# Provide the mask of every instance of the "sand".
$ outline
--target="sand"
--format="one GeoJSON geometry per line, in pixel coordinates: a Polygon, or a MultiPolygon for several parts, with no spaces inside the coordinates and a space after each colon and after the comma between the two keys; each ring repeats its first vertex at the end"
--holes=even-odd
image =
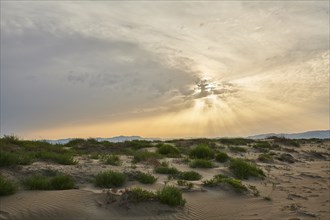
{"type": "MultiPolygon", "coordinates": [[[[12,196],[0,197],[0,219],[64,219],[108,219],[112,220],[129,219],[188,219],[204,220],[221,219],[250,219],[285,219],[289,220],[308,219],[330,219],[329,177],[330,173],[329,154],[329,142],[322,145],[314,144],[305,144],[299,148],[294,148],[296,152],[289,152],[295,158],[295,163],[289,163],[276,160],[272,163],[258,163],[258,165],[266,171],[267,176],[264,180],[256,179],[250,179],[242,182],[256,187],[260,192],[260,196],[244,195],[238,194],[232,191],[219,188],[207,188],[201,186],[201,181],[192,181],[195,185],[195,192],[184,192],[184,197],[187,201],[185,208],[174,208],[155,202],[143,202],[126,206],[106,203],[106,194],[100,189],[94,187],[90,182],[95,174],[103,170],[115,170],[126,171],[131,169],[131,157],[121,156],[124,163],[121,167],[101,164],[98,160],[93,160],[86,157],[79,157],[79,165],[67,166],[42,162],[36,162],[30,165],[21,167],[16,169],[2,168],[0,173],[11,178],[19,178],[25,175],[47,169],[54,169],[73,176],[78,184],[79,189],[59,191],[31,191],[21,190],[12,196]],[[312,154],[311,150],[322,153],[323,157],[318,157],[318,154],[312,154]],[[264,197],[271,198],[270,202],[264,197]],[[205,190],[200,191],[201,187],[205,190]]],[[[212,178],[216,174],[228,172],[225,164],[217,163],[218,167],[213,169],[193,169],[182,163],[177,159],[166,159],[181,171],[194,170],[203,175],[203,180],[212,178]]],[[[153,174],[159,177],[157,183],[150,185],[144,185],[131,180],[125,187],[139,186],[149,190],[155,190],[161,188],[167,180],[167,175],[153,174]]],[[[252,150],[247,153],[229,153],[233,156],[256,159],[259,153],[252,150]]],[[[137,170],[152,172],[153,166],[144,164],[137,164],[137,170]]]]}

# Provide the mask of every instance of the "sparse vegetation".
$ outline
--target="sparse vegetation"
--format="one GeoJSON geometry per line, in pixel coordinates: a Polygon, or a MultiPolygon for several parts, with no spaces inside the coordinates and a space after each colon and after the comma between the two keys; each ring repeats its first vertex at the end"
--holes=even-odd
{"type": "Polygon", "coordinates": [[[128,199],[133,202],[139,202],[150,201],[156,199],[156,194],[152,192],[142,189],[138,187],[134,187],[136,188],[132,188],[129,194],[129,198],[128,199]]]}
{"type": "Polygon", "coordinates": [[[250,177],[261,177],[265,176],[264,171],[259,168],[258,168],[256,164],[251,163],[241,159],[233,159],[230,161],[230,165],[229,167],[230,169],[237,178],[242,179],[247,179],[250,177]]]}
{"type": "Polygon", "coordinates": [[[235,146],[231,146],[230,145],[229,150],[233,152],[238,152],[243,153],[247,152],[247,149],[244,147],[235,146]]]}
{"type": "Polygon", "coordinates": [[[95,178],[95,185],[99,187],[107,188],[116,187],[120,187],[124,185],[126,181],[127,178],[126,175],[120,172],[117,172],[109,170],[110,171],[106,171],[98,173],[95,178]]]}
{"type": "Polygon", "coordinates": [[[189,188],[187,189],[192,189],[193,187],[193,183],[189,182],[185,180],[177,180],[177,185],[179,186],[183,186],[189,188]]]}
{"type": "Polygon", "coordinates": [[[190,164],[190,167],[195,168],[213,168],[214,166],[214,165],[211,161],[203,159],[197,159],[193,160],[190,164]]]}
{"type": "Polygon", "coordinates": [[[213,159],[215,154],[213,150],[207,145],[203,144],[201,144],[190,150],[189,154],[190,158],[199,159],[213,159]]]}
{"type": "Polygon", "coordinates": [[[186,202],[186,201],[182,196],[182,192],[177,188],[173,186],[166,186],[161,189],[162,190],[157,191],[157,196],[160,202],[166,204],[170,206],[184,206],[186,202]]]}
{"type": "Polygon", "coordinates": [[[179,172],[176,177],[179,179],[184,180],[194,181],[195,180],[200,180],[202,177],[203,176],[198,173],[194,171],[186,171],[184,172],[179,172]]]}
{"type": "Polygon", "coordinates": [[[155,170],[154,168],[155,173],[163,174],[167,174],[174,175],[178,174],[180,172],[174,167],[170,167],[162,165],[155,167],[155,170]]]}
{"type": "Polygon", "coordinates": [[[134,162],[136,163],[139,162],[145,161],[149,159],[158,159],[162,157],[160,154],[152,152],[149,152],[147,151],[142,150],[140,151],[135,152],[133,156],[134,156],[133,161],[134,162]]]}
{"type": "Polygon", "coordinates": [[[272,155],[268,153],[266,154],[267,153],[262,153],[264,154],[261,154],[258,156],[258,160],[265,163],[270,163],[274,161],[272,155]]]}
{"type": "Polygon", "coordinates": [[[159,144],[158,146],[158,150],[156,151],[160,154],[165,155],[168,157],[180,157],[180,153],[178,149],[178,148],[175,147],[171,145],[167,144],[159,144]]]}
{"type": "Polygon", "coordinates": [[[109,155],[105,155],[102,157],[102,161],[106,164],[112,165],[115,166],[120,166],[121,164],[121,163],[120,159],[118,155],[108,154],[109,155]]]}
{"type": "Polygon", "coordinates": [[[221,163],[223,163],[229,160],[230,158],[227,153],[223,152],[219,152],[216,156],[215,160],[216,158],[216,162],[217,161],[221,163]]]}
{"type": "Polygon", "coordinates": [[[227,145],[247,145],[254,142],[255,141],[251,139],[241,138],[222,138],[218,140],[221,143],[227,145]]]}
{"type": "Polygon", "coordinates": [[[230,177],[220,174],[219,175],[215,175],[212,179],[204,181],[203,180],[203,185],[206,186],[211,187],[220,186],[225,184],[231,186],[235,191],[240,193],[248,191],[248,188],[243,184],[242,184],[241,180],[230,177]]]}
{"type": "Polygon", "coordinates": [[[73,180],[70,176],[62,175],[54,176],[52,177],[40,175],[35,175],[33,176],[27,177],[27,178],[23,180],[23,184],[27,189],[32,190],[61,190],[72,189],[76,186],[73,180]]]}
{"type": "Polygon", "coordinates": [[[15,193],[17,189],[17,185],[13,182],[7,179],[1,175],[0,176],[0,196],[4,196],[13,194],[15,193]]]}
{"type": "Polygon", "coordinates": [[[157,181],[157,178],[152,175],[153,174],[145,173],[138,171],[136,177],[136,178],[140,183],[147,184],[152,184],[157,181]]]}
{"type": "Polygon", "coordinates": [[[275,143],[282,144],[287,146],[300,147],[300,145],[298,141],[297,140],[289,139],[288,139],[284,137],[280,137],[272,136],[273,137],[269,137],[269,139],[273,139],[275,143]]]}

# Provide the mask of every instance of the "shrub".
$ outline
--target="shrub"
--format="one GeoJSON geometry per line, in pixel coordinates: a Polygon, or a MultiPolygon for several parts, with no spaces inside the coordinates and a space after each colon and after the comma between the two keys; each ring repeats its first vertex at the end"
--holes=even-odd
{"type": "Polygon", "coordinates": [[[102,161],[106,164],[112,165],[115,166],[120,166],[121,164],[121,163],[120,159],[118,155],[106,155],[102,157],[102,161]]]}
{"type": "Polygon", "coordinates": [[[136,179],[141,183],[146,184],[152,184],[157,181],[157,178],[152,175],[148,173],[138,172],[137,177],[136,175],[136,179]]]}
{"type": "Polygon", "coordinates": [[[213,159],[214,157],[214,151],[206,145],[205,144],[201,144],[190,150],[189,155],[191,158],[204,159],[213,159]]]}
{"type": "Polygon", "coordinates": [[[216,161],[223,163],[225,162],[230,158],[227,153],[223,152],[219,152],[216,156],[216,161]]]}
{"type": "Polygon", "coordinates": [[[57,190],[61,190],[72,189],[75,187],[75,184],[73,180],[70,176],[66,176],[62,175],[63,176],[56,176],[50,179],[50,185],[51,189],[57,190]]]}
{"type": "Polygon", "coordinates": [[[189,189],[193,188],[193,183],[189,182],[185,180],[177,180],[177,184],[180,186],[184,186],[188,188],[189,189]]]}
{"type": "Polygon", "coordinates": [[[176,157],[180,156],[180,154],[179,150],[175,147],[171,145],[167,144],[160,144],[158,150],[156,151],[160,154],[165,155],[169,157],[176,157]]]}
{"type": "Polygon", "coordinates": [[[17,185],[11,181],[6,179],[6,178],[0,175],[0,196],[10,195],[15,193],[17,189],[17,185]]]}
{"type": "Polygon", "coordinates": [[[269,143],[264,141],[261,141],[259,142],[254,145],[253,144],[253,148],[258,149],[260,151],[265,152],[269,151],[272,147],[269,143]]]}
{"type": "Polygon", "coordinates": [[[203,180],[203,184],[204,186],[213,187],[223,184],[226,184],[232,187],[235,191],[240,193],[245,192],[249,189],[243,184],[242,184],[241,180],[230,177],[220,174],[219,175],[215,175],[212,179],[204,181],[203,180]]]}
{"type": "Polygon", "coordinates": [[[58,153],[47,151],[40,151],[35,154],[35,158],[36,157],[40,159],[46,160],[50,160],[56,163],[64,165],[72,165],[77,164],[77,161],[75,161],[72,155],[68,153],[58,153]]]}
{"type": "Polygon", "coordinates": [[[190,164],[190,167],[195,168],[213,168],[214,166],[212,162],[204,159],[197,159],[193,160],[190,164]]]}
{"type": "Polygon", "coordinates": [[[127,178],[125,174],[119,172],[111,171],[105,171],[97,174],[95,180],[95,185],[99,187],[109,188],[114,187],[119,187],[125,184],[127,178]]]}
{"type": "Polygon", "coordinates": [[[226,145],[246,145],[250,143],[252,143],[255,141],[251,139],[239,138],[221,138],[223,139],[219,139],[219,142],[226,145]]]}
{"type": "Polygon", "coordinates": [[[29,190],[60,190],[73,189],[75,186],[75,184],[72,178],[72,177],[66,175],[50,176],[35,175],[33,176],[28,177],[24,180],[23,181],[23,185],[29,190]]]}
{"type": "Polygon", "coordinates": [[[10,166],[19,165],[27,165],[32,164],[34,160],[33,156],[29,153],[28,152],[10,153],[12,152],[1,151],[0,154],[0,167],[10,166]]]}
{"type": "Polygon", "coordinates": [[[272,155],[268,154],[261,154],[258,156],[258,160],[265,163],[270,163],[274,161],[272,155]]]}
{"type": "Polygon", "coordinates": [[[278,137],[274,136],[276,137],[270,137],[275,140],[274,141],[274,142],[279,144],[288,145],[286,146],[300,147],[299,141],[298,143],[296,140],[288,139],[284,137],[278,137]]]}
{"type": "Polygon", "coordinates": [[[162,190],[157,191],[157,197],[161,203],[168,204],[166,205],[173,206],[184,206],[186,202],[186,201],[182,196],[182,192],[177,188],[173,186],[166,186],[161,189],[162,190]]]}
{"type": "Polygon", "coordinates": [[[133,156],[134,156],[133,161],[133,162],[137,163],[135,162],[140,162],[145,161],[152,158],[152,159],[156,159],[161,158],[161,155],[157,153],[145,151],[138,151],[136,152],[135,152],[133,156]]]}
{"type": "Polygon", "coordinates": [[[167,174],[174,175],[179,173],[179,171],[174,167],[169,167],[160,165],[160,166],[155,167],[154,171],[157,173],[162,174],[167,174]]]}
{"type": "Polygon", "coordinates": [[[251,163],[243,160],[241,159],[234,159],[232,160],[231,160],[229,168],[237,178],[243,179],[247,179],[252,176],[252,177],[256,177],[265,176],[264,172],[254,164],[251,163]]]}
{"type": "Polygon", "coordinates": [[[136,188],[132,188],[129,194],[129,201],[138,202],[148,201],[152,200],[156,198],[156,194],[152,192],[145,190],[142,189],[138,187],[134,187],[136,188]]]}
{"type": "Polygon", "coordinates": [[[235,146],[231,146],[230,148],[229,146],[229,150],[233,152],[239,152],[243,153],[247,152],[247,149],[243,147],[235,146]]]}
{"type": "Polygon", "coordinates": [[[178,179],[184,180],[188,180],[192,181],[197,180],[199,180],[203,177],[200,174],[194,171],[187,171],[183,172],[180,172],[177,176],[178,179]]]}

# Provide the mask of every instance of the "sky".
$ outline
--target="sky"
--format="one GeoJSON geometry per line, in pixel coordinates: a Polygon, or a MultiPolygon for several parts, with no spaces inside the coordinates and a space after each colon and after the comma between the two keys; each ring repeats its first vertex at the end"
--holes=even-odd
{"type": "Polygon", "coordinates": [[[1,1],[1,135],[14,134],[27,139],[53,139],[73,137],[108,137],[120,135],[135,135],[166,138],[244,136],[261,133],[278,132],[297,132],[329,129],[329,1],[182,1],[16,1],[1,1]]]}

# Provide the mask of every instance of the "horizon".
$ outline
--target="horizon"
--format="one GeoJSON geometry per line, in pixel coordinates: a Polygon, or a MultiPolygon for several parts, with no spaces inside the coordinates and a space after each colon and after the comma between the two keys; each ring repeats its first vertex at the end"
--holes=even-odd
{"type": "Polygon", "coordinates": [[[237,1],[231,2],[75,2],[1,1],[1,93],[0,134],[14,134],[25,139],[50,139],[128,136],[152,137],[171,139],[183,138],[242,137],[270,133],[298,133],[315,130],[330,130],[329,83],[330,50],[329,45],[329,1],[261,2],[237,1]]]}

